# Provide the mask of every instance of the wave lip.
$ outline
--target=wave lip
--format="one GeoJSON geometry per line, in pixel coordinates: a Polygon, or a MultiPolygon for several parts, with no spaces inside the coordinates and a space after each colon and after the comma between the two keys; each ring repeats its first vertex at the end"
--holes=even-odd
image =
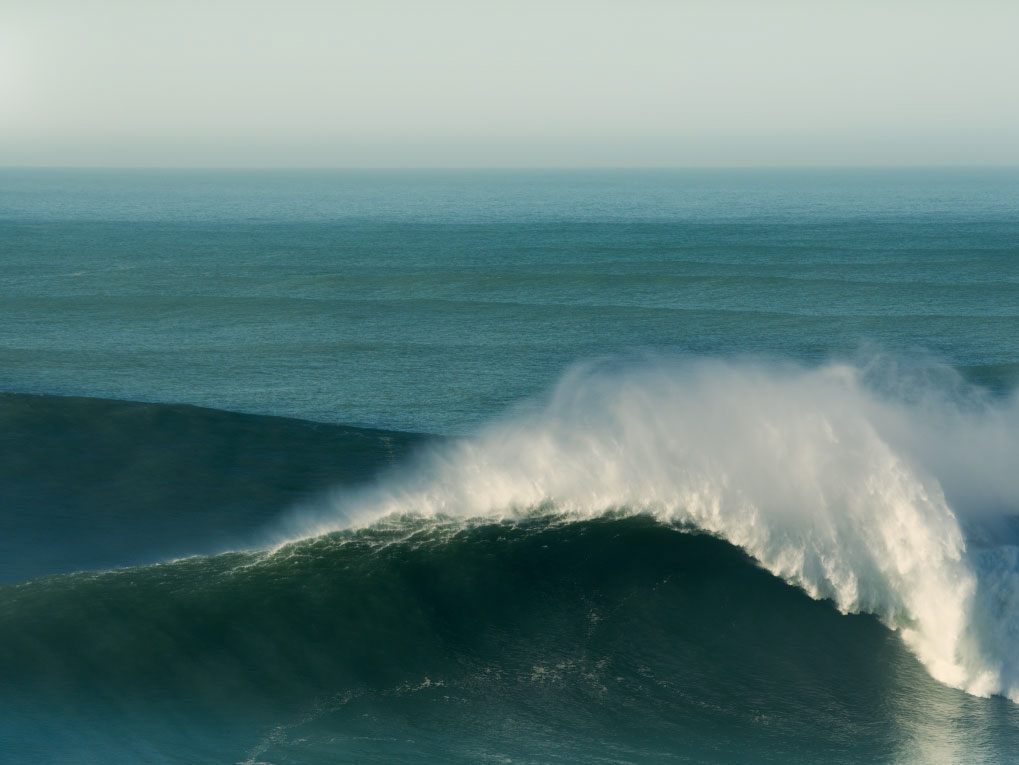
{"type": "Polygon", "coordinates": [[[646,513],[666,522],[695,526],[743,548],[766,569],[818,599],[830,599],[842,613],[871,612],[896,631],[937,680],[977,695],[1001,694],[1019,702],[1019,566],[1015,566],[1014,541],[991,533],[1003,516],[987,508],[1019,508],[1019,482],[1002,455],[1019,451],[1019,398],[987,398],[945,368],[910,377],[902,368],[834,363],[814,369],[755,361],[659,363],[621,370],[608,363],[588,365],[569,373],[545,403],[494,425],[474,437],[436,448],[413,469],[393,476],[373,490],[337,496],[328,511],[304,518],[304,536],[369,525],[388,515],[506,518],[547,508],[583,519],[611,510],[646,513]],[[970,540],[982,538],[980,555],[970,540]]]}

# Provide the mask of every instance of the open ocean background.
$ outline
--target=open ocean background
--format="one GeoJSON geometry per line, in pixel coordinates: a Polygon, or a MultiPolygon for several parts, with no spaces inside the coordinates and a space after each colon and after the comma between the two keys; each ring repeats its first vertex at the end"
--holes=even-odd
{"type": "Polygon", "coordinates": [[[63,170],[0,168],[0,763],[604,762],[619,763],[1008,763],[1019,753],[1019,169],[447,171],[63,170]]]}

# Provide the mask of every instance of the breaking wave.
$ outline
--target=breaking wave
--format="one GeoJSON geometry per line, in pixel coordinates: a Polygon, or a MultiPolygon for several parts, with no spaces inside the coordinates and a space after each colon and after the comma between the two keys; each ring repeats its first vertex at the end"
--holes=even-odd
{"type": "Polygon", "coordinates": [[[646,514],[662,522],[707,532],[743,549],[765,569],[817,599],[830,599],[842,613],[872,613],[897,633],[935,679],[978,696],[1003,695],[1019,702],[1019,464],[1019,395],[997,394],[969,385],[952,369],[931,363],[907,367],[880,356],[860,364],[832,364],[812,368],[755,361],[648,361],[636,367],[607,360],[573,369],[544,401],[521,408],[472,437],[434,446],[412,466],[393,471],[365,490],[337,492],[327,503],[304,508],[289,521],[280,538],[292,540],[374,525],[391,516],[490,521],[557,514],[567,521],[613,514],[646,514]]]}

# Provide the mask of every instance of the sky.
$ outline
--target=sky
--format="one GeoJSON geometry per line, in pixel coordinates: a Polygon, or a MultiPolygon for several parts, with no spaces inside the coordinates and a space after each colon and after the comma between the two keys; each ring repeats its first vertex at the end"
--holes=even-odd
{"type": "Polygon", "coordinates": [[[836,2],[821,0],[671,0],[604,1],[316,0],[0,0],[0,166],[343,167],[590,167],[926,165],[1019,165],[1019,0],[836,2]]]}

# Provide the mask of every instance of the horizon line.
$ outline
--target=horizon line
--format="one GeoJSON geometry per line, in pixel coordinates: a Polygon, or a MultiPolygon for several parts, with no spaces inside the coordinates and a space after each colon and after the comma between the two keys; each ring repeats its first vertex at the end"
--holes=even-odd
{"type": "Polygon", "coordinates": [[[0,164],[0,170],[108,170],[139,171],[152,170],[211,171],[242,170],[271,171],[535,171],[663,171],[686,170],[867,170],[980,169],[1019,169],[1019,163],[1007,164],[971,163],[945,164],[815,164],[707,165],[476,165],[299,165],[113,165],[92,164],[70,165],[0,164]]]}

